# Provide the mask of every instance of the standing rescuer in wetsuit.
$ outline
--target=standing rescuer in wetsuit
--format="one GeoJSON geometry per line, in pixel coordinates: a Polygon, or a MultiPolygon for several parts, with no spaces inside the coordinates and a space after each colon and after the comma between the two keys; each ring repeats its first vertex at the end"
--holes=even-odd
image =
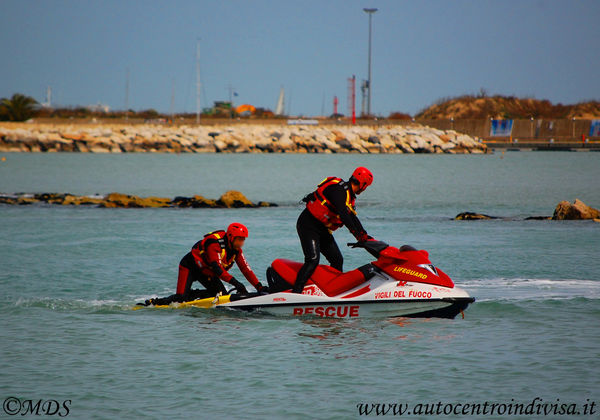
{"type": "Polygon", "coordinates": [[[241,223],[231,223],[226,231],[215,231],[205,235],[203,239],[195,244],[189,253],[184,256],[180,262],[176,294],[167,297],[148,300],[146,304],[162,305],[174,302],[182,302],[216,296],[220,291],[224,294],[227,292],[222,281],[232,284],[240,295],[249,293],[244,285],[227,272],[235,262],[248,281],[255,287],[258,292],[268,292],[267,288],[262,285],[248,264],[242,251],[245,240],[248,236],[248,229],[241,223]],[[198,281],[206,288],[198,290],[190,289],[193,281],[198,281]]]}
{"type": "Polygon", "coordinates": [[[355,202],[356,196],[362,193],[373,181],[373,175],[367,168],[359,167],[353,173],[349,181],[344,181],[340,178],[332,177],[327,178],[318,185],[317,190],[306,196],[303,200],[306,204],[306,208],[300,215],[297,222],[297,230],[301,243],[305,258],[304,264],[298,273],[293,289],[293,293],[301,293],[306,283],[318,266],[321,252],[326,258],[332,267],[340,271],[343,269],[343,257],[332,234],[333,231],[345,225],[358,241],[365,241],[371,239],[357,217],[355,209],[355,202]]]}

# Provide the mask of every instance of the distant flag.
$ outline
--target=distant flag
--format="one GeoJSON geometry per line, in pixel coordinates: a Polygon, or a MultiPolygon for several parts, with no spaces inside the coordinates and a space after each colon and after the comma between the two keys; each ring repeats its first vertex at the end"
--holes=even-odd
{"type": "Polygon", "coordinates": [[[239,96],[237,92],[233,92],[233,96],[237,96],[235,97],[239,96]]]}
{"type": "Polygon", "coordinates": [[[589,135],[591,137],[600,136],[600,120],[592,120],[591,123],[589,135]]]}
{"type": "Polygon", "coordinates": [[[490,130],[490,136],[496,136],[507,137],[511,136],[512,132],[513,124],[513,120],[497,120],[493,119],[490,130]]]}

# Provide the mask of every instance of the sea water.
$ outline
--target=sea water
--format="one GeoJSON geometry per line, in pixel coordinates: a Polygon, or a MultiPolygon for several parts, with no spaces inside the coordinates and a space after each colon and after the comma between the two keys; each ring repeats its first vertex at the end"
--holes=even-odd
{"type": "MultiPolygon", "coordinates": [[[[473,414],[465,404],[487,406],[487,418],[544,418],[555,418],[575,403],[580,418],[598,418],[600,399],[600,223],[589,221],[524,221],[527,216],[551,215],[558,201],[578,199],[600,208],[600,153],[512,152],[481,156],[393,155],[322,155],[6,154],[0,165],[0,192],[67,192],[75,194],[105,194],[113,191],[144,196],[202,195],[214,199],[230,188],[240,190],[252,200],[277,202],[280,207],[253,209],[107,209],[41,205],[0,207],[0,399],[5,405],[0,417],[18,409],[32,417],[37,401],[54,410],[53,400],[69,418],[365,418],[365,408],[408,407],[414,418],[430,418],[426,403],[442,417],[466,418],[473,414]],[[369,167],[376,177],[372,186],[358,198],[358,214],[370,235],[394,245],[410,244],[429,251],[432,262],[477,299],[461,319],[297,319],[215,310],[130,310],[137,301],[174,292],[179,260],[203,234],[237,221],[247,225],[251,233],[244,250],[257,275],[265,283],[265,270],[274,258],[303,259],[294,224],[302,208],[298,201],[328,175],[346,177],[360,164],[369,167]],[[461,211],[476,211],[502,218],[488,221],[456,221],[452,218],[461,211]],[[533,406],[534,415],[509,415],[517,404],[533,406]]],[[[343,252],[347,270],[372,260],[365,251],[344,247],[352,238],[344,228],[334,234],[343,252]]],[[[231,272],[239,279],[244,278],[235,267],[231,272]]]]}

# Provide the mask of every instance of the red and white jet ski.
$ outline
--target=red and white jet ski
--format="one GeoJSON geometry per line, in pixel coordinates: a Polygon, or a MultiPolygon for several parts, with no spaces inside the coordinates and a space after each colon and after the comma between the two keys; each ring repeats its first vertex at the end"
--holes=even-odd
{"type": "Polygon", "coordinates": [[[329,266],[319,265],[300,295],[290,292],[302,263],[283,259],[275,260],[267,271],[270,294],[254,296],[231,294],[227,300],[214,301],[216,307],[256,311],[277,315],[292,316],[309,316],[337,318],[378,317],[432,317],[453,318],[476,300],[465,291],[455,286],[450,277],[441,270],[431,264],[427,251],[415,249],[405,245],[399,249],[379,241],[368,241],[347,245],[367,249],[377,260],[351,271],[343,273],[329,266]]]}

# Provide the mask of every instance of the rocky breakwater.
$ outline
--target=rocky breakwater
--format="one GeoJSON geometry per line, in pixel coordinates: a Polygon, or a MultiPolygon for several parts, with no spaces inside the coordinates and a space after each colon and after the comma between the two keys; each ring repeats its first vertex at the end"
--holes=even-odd
{"type": "Polygon", "coordinates": [[[592,219],[595,221],[600,222],[600,211],[587,205],[578,199],[575,199],[574,204],[567,201],[561,201],[556,207],[551,220],[585,220],[592,219]]]}
{"type": "Polygon", "coordinates": [[[29,194],[18,194],[12,195],[0,194],[0,203],[15,205],[28,205],[40,203],[69,206],[90,206],[108,208],[160,208],[164,207],[193,208],[249,208],[278,206],[278,204],[261,201],[255,204],[238,191],[231,190],[225,193],[218,199],[208,199],[198,195],[191,197],[185,197],[179,196],[174,198],[154,197],[142,197],[117,193],[112,193],[102,196],[98,195],[90,196],[78,196],[70,194],[51,193],[29,194]]]}
{"type": "Polygon", "coordinates": [[[462,153],[486,153],[488,147],[475,138],[450,130],[444,131],[416,124],[405,126],[394,125],[384,126],[323,125],[323,126],[239,124],[212,126],[118,125],[103,124],[87,125],[49,124],[27,124],[5,123],[0,126],[0,151],[15,152],[82,152],[105,153],[146,152],[179,153],[183,152],[202,153],[415,153],[462,153]]]}
{"type": "MultiPolygon", "coordinates": [[[[588,220],[592,219],[596,222],[600,222],[600,210],[590,207],[578,199],[577,199],[572,203],[566,201],[562,201],[557,204],[553,216],[533,216],[527,217],[523,220],[588,220]]],[[[455,216],[453,220],[484,220],[501,219],[498,217],[490,216],[483,214],[471,212],[462,212],[455,216]]],[[[512,218],[501,218],[505,220],[516,220],[512,218]]]]}

